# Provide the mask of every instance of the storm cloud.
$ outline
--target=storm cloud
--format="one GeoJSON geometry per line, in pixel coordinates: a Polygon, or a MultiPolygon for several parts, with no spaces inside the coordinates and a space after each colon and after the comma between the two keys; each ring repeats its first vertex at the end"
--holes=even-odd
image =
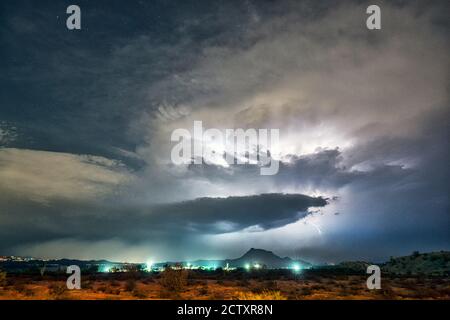
{"type": "Polygon", "coordinates": [[[224,3],[206,1],[92,2],[79,0],[84,19],[80,32],[70,32],[65,28],[66,4],[44,1],[32,5],[26,1],[0,3],[0,213],[0,253],[43,256],[144,261],[148,255],[162,259],[225,257],[238,255],[250,247],[263,247],[276,253],[329,262],[345,259],[380,259],[417,250],[442,250],[450,247],[449,165],[449,44],[448,1],[419,2],[381,1],[382,29],[374,31],[365,28],[367,1],[228,1],[224,3]],[[172,130],[179,128],[191,129],[195,120],[201,120],[206,128],[280,129],[279,173],[273,176],[260,176],[258,165],[174,165],[170,159],[172,130]]]}

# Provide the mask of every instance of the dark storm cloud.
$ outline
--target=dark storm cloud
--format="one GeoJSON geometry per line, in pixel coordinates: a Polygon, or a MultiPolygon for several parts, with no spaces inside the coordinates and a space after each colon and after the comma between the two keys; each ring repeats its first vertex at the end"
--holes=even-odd
{"type": "Polygon", "coordinates": [[[166,205],[157,210],[161,216],[169,213],[174,221],[181,222],[181,225],[190,224],[195,230],[197,225],[202,229],[202,224],[206,225],[208,232],[216,232],[233,231],[256,225],[264,229],[268,229],[281,226],[296,221],[306,215],[308,207],[321,207],[326,205],[326,200],[322,198],[315,198],[304,195],[292,194],[263,194],[254,196],[219,198],[202,198],[177,204],[166,205]],[[226,224],[223,228],[217,224],[222,222],[226,224]]]}
{"type": "Polygon", "coordinates": [[[145,164],[140,159],[130,158],[122,150],[133,152],[143,139],[141,132],[136,132],[130,124],[131,120],[140,117],[143,110],[156,111],[162,102],[179,103],[170,98],[176,96],[179,85],[175,81],[169,89],[170,95],[149,97],[148,90],[154,83],[167,79],[173,79],[174,74],[183,70],[201,57],[201,50],[207,44],[212,46],[217,39],[234,38],[233,28],[237,28],[235,24],[224,25],[224,19],[227,14],[238,22],[243,15],[237,7],[224,4],[208,4],[202,1],[193,3],[158,1],[133,2],[127,5],[120,1],[80,1],[76,2],[82,9],[83,28],[78,32],[70,32],[65,28],[67,2],[41,1],[38,6],[28,1],[2,2],[0,6],[2,17],[0,21],[1,50],[0,55],[0,83],[2,87],[0,113],[1,119],[17,127],[20,136],[9,146],[23,148],[98,155],[122,160],[137,168],[145,164]]]}
{"type": "MultiPolygon", "coordinates": [[[[343,187],[356,184],[366,184],[365,187],[369,189],[378,185],[384,182],[391,182],[406,178],[414,173],[415,169],[407,168],[400,164],[388,164],[375,162],[371,169],[363,171],[357,168],[353,168],[346,162],[342,152],[338,149],[322,150],[310,155],[291,155],[287,157],[286,161],[281,161],[279,165],[279,170],[277,174],[273,176],[258,176],[260,166],[248,164],[243,166],[237,165],[233,165],[229,168],[212,165],[197,166],[193,165],[189,167],[186,177],[200,177],[226,185],[230,187],[235,184],[251,188],[255,182],[272,185],[276,188],[316,188],[322,190],[336,190],[343,187]]],[[[367,155],[360,155],[370,160],[370,153],[367,155]]]]}
{"type": "Polygon", "coordinates": [[[160,237],[168,238],[179,233],[186,237],[190,234],[199,232],[218,233],[236,231],[254,226],[264,230],[282,226],[307,216],[309,207],[323,207],[328,203],[325,199],[296,194],[266,194],[244,197],[212,198],[202,198],[190,201],[155,206],[148,208],[137,207],[127,208],[119,208],[91,203],[85,203],[57,200],[49,204],[42,205],[10,194],[1,196],[2,201],[8,199],[8,203],[2,205],[2,210],[6,212],[15,212],[14,216],[4,217],[0,222],[1,227],[5,230],[0,237],[4,250],[12,244],[17,242],[26,243],[31,240],[38,241],[46,241],[64,238],[76,238],[82,240],[100,240],[118,238],[123,240],[137,242],[160,237]],[[33,211],[33,215],[28,214],[33,211]],[[95,211],[95,215],[90,214],[95,211]]]}

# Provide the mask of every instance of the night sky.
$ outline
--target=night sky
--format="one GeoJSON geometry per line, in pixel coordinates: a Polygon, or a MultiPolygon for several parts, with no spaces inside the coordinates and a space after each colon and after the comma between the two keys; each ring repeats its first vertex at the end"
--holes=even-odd
{"type": "Polygon", "coordinates": [[[449,1],[377,1],[382,13],[382,30],[366,29],[366,7],[372,3],[361,1],[46,1],[0,1],[0,255],[24,255],[49,258],[105,259],[136,262],[204,258],[234,258],[253,247],[318,263],[362,259],[378,261],[416,251],[450,250],[450,178],[449,19],[449,1]],[[280,171],[274,176],[261,176],[256,164],[223,166],[219,164],[175,165],[170,161],[171,133],[176,128],[192,129],[194,120],[201,120],[206,128],[272,128],[280,130],[280,171]],[[81,9],[81,30],[66,29],[66,7],[76,3],[81,9]]]}

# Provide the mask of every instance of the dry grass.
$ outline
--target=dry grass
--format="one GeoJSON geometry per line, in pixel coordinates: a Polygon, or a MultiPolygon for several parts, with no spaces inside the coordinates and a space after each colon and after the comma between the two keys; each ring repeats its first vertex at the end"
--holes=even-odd
{"type": "Polygon", "coordinates": [[[125,276],[121,277],[90,277],[82,281],[82,290],[68,290],[65,286],[65,280],[40,277],[35,278],[8,275],[6,280],[0,288],[0,299],[36,299],[40,300],[59,299],[103,300],[112,299],[130,300],[141,299],[198,299],[203,300],[258,299],[299,299],[303,300],[322,299],[450,299],[450,280],[438,278],[425,279],[421,278],[391,278],[382,279],[382,290],[368,290],[365,285],[366,276],[324,277],[304,280],[300,279],[260,280],[250,279],[242,280],[192,279],[186,280],[186,276],[178,273],[172,273],[168,276],[161,275],[153,278],[129,279],[125,276]]]}
{"type": "Polygon", "coordinates": [[[282,295],[279,291],[264,291],[260,293],[246,292],[238,292],[236,295],[236,299],[239,300],[287,300],[287,298],[282,295]]]}

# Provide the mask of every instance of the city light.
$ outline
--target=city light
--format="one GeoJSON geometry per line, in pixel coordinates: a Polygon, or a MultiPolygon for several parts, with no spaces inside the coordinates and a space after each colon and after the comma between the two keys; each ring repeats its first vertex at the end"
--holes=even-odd
{"type": "Polygon", "coordinates": [[[102,265],[99,269],[100,272],[106,273],[111,272],[111,268],[113,268],[109,265],[102,265]]]}
{"type": "Polygon", "coordinates": [[[149,260],[147,260],[146,264],[145,271],[152,271],[153,261],[149,260]]]}
{"type": "Polygon", "coordinates": [[[295,263],[292,267],[292,268],[295,272],[299,272],[301,269],[300,265],[296,264],[295,263]]]}
{"type": "Polygon", "coordinates": [[[244,265],[244,267],[246,270],[250,270],[250,263],[249,265],[248,263],[244,265]]]}

